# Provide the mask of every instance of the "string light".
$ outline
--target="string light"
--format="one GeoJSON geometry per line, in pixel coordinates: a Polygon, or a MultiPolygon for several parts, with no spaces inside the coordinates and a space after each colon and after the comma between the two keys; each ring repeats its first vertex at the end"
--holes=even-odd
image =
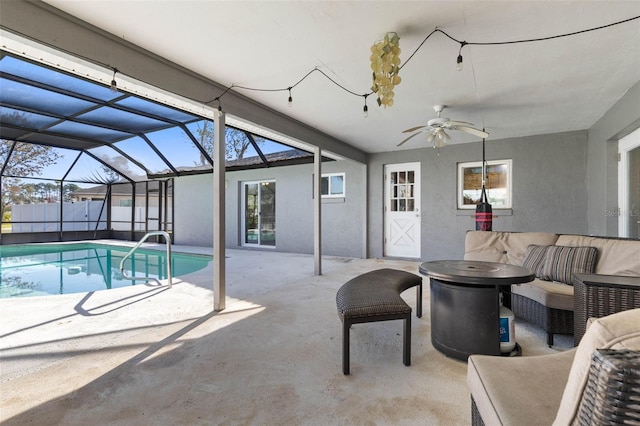
{"type": "MultiPolygon", "coordinates": [[[[543,41],[559,38],[566,37],[603,29],[640,19],[640,16],[635,16],[630,18],[593,28],[557,35],[540,38],[495,42],[468,42],[458,40],[442,30],[436,27],[433,31],[429,33],[405,61],[402,65],[397,66],[396,74],[409,63],[430,37],[436,33],[440,33],[447,37],[453,41],[460,44],[459,52],[456,63],[456,68],[462,71],[463,65],[463,61],[461,53],[462,48],[466,45],[481,45],[486,46],[525,43],[543,41]]],[[[355,96],[365,96],[365,105],[363,109],[363,114],[368,113],[368,108],[366,105],[366,96],[377,92],[373,91],[365,95],[360,94],[350,90],[340,84],[316,67],[310,71],[295,84],[286,88],[278,89],[266,89],[245,87],[232,84],[213,100],[207,101],[196,99],[190,99],[206,105],[216,101],[218,102],[218,111],[222,111],[220,99],[228,92],[233,89],[240,89],[266,92],[271,90],[271,92],[289,90],[289,103],[292,103],[291,90],[315,72],[319,72],[335,85],[347,92],[355,96]]],[[[110,90],[118,92],[117,83],[115,78],[119,70],[105,63],[100,62],[88,57],[78,56],[83,60],[105,68],[111,68],[113,71],[113,77],[110,86],[110,90]]]]}
{"type": "Polygon", "coordinates": [[[110,87],[111,92],[116,93],[117,93],[118,89],[117,88],[117,83],[115,79],[116,75],[117,71],[118,72],[117,68],[113,68],[113,75],[110,87]]]}
{"type": "MultiPolygon", "coordinates": [[[[414,56],[431,36],[436,33],[440,33],[460,45],[459,51],[456,62],[456,69],[460,72],[463,68],[463,58],[461,52],[463,47],[467,45],[481,45],[486,46],[535,42],[576,35],[588,32],[599,30],[621,24],[640,19],[640,15],[634,17],[597,27],[548,37],[508,41],[494,42],[473,42],[461,41],[453,37],[444,31],[438,28],[429,33],[405,61],[401,66],[399,58],[395,59],[400,52],[399,43],[399,38],[396,33],[387,33],[387,37],[391,34],[390,38],[388,39],[389,43],[396,37],[395,43],[397,48],[395,55],[390,55],[392,67],[394,68],[386,67],[387,72],[393,71],[393,78],[388,82],[397,85],[401,82],[398,72],[407,65],[414,56]]],[[[384,96],[380,96],[379,90],[381,86],[379,81],[376,89],[376,79],[374,76],[374,84],[372,87],[372,91],[364,95],[355,92],[348,89],[334,80],[324,72],[316,67],[310,71],[295,84],[286,88],[274,89],[268,89],[245,87],[233,84],[225,89],[218,97],[211,101],[203,102],[207,104],[217,100],[219,104],[218,110],[221,111],[220,98],[233,89],[240,89],[253,91],[272,92],[285,90],[289,92],[288,105],[292,107],[292,101],[291,90],[303,81],[313,73],[317,71],[334,84],[345,91],[355,96],[363,96],[365,100],[363,111],[363,116],[368,117],[368,107],[366,103],[367,96],[375,93],[379,94],[378,103],[381,106],[393,106],[393,87],[389,86],[391,90],[386,89],[384,96]]],[[[371,48],[372,54],[370,59],[374,60],[374,50],[375,44],[371,48]]],[[[384,49],[384,40],[382,48],[384,49]]],[[[371,66],[374,66],[373,61],[371,66]]],[[[391,48],[393,52],[393,46],[391,48]]]]}
{"type": "Polygon", "coordinates": [[[363,118],[367,118],[368,116],[368,107],[366,102],[369,95],[370,94],[365,94],[363,95],[364,99],[363,116],[363,118]]]}
{"type": "Polygon", "coordinates": [[[458,71],[462,71],[463,67],[463,58],[461,54],[462,49],[467,43],[468,42],[464,41],[460,43],[460,47],[459,54],[457,58],[457,63],[456,70],[458,71]]]}

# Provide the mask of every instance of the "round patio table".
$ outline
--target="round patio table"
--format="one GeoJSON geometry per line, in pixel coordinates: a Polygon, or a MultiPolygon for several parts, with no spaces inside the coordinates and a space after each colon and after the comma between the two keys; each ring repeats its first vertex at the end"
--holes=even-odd
{"type": "MultiPolygon", "coordinates": [[[[499,325],[500,291],[512,285],[531,281],[536,277],[529,269],[519,266],[492,262],[461,260],[442,260],[422,263],[419,268],[420,273],[430,278],[431,336],[433,346],[445,355],[466,361],[469,355],[474,354],[501,355],[499,325]]],[[[520,354],[520,347],[516,344],[515,355],[520,354]]]]}

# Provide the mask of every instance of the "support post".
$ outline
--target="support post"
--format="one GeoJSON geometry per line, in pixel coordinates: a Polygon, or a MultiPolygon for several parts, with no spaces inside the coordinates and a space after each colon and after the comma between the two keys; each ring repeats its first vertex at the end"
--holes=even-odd
{"type": "Polygon", "coordinates": [[[213,164],[213,246],[214,268],[213,276],[214,304],[214,311],[221,311],[225,309],[226,305],[226,295],[225,240],[225,149],[226,145],[225,136],[225,114],[221,111],[216,111],[214,122],[214,141],[213,164]]]}
{"type": "Polygon", "coordinates": [[[321,247],[321,232],[322,228],[321,223],[321,168],[321,148],[316,146],[314,150],[314,183],[313,187],[314,203],[314,255],[315,275],[322,275],[322,267],[321,262],[322,258],[321,247]]]}

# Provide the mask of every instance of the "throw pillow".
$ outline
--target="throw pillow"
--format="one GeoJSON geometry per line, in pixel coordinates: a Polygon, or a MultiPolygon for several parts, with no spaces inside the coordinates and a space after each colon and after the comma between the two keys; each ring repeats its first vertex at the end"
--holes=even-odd
{"type": "Polygon", "coordinates": [[[524,258],[522,266],[530,270],[534,273],[536,277],[542,279],[543,275],[543,269],[547,248],[550,246],[543,246],[531,244],[526,249],[524,258]]]}
{"type": "Polygon", "coordinates": [[[594,273],[598,250],[594,247],[580,247],[558,246],[552,245],[547,248],[542,275],[544,280],[555,281],[573,285],[572,273],[594,273]]]}

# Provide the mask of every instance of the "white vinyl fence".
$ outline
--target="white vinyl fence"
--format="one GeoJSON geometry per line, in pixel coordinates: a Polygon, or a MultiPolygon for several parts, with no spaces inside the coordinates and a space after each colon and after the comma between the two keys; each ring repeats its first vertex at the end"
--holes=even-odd
{"type": "MultiPolygon", "coordinates": [[[[12,233],[37,232],[55,232],[60,231],[60,203],[44,203],[36,204],[12,205],[12,233]]],[[[100,216],[103,201],[80,201],[78,202],[67,202],[63,204],[63,231],[92,231],[96,229],[96,224],[98,224],[97,230],[105,230],[107,226],[107,205],[100,216]]],[[[114,207],[111,212],[112,230],[131,230],[131,207],[114,207]]],[[[146,207],[135,207],[135,230],[145,231],[146,207]]],[[[149,230],[158,230],[160,225],[158,219],[158,207],[149,207],[149,217],[154,219],[149,219],[149,230]]]]}

